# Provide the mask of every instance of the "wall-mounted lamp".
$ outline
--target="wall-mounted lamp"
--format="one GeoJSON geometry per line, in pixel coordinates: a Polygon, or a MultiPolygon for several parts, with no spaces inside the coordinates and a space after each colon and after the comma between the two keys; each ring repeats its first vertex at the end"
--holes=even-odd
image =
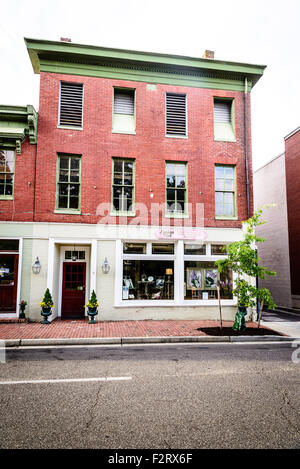
{"type": "Polygon", "coordinates": [[[37,256],[36,260],[32,266],[32,272],[35,274],[39,274],[41,270],[41,265],[38,257],[37,256]]]}
{"type": "Polygon", "coordinates": [[[104,262],[102,266],[102,270],[104,274],[108,274],[110,270],[110,266],[108,262],[106,256],[104,262]]]}
{"type": "Polygon", "coordinates": [[[75,250],[75,243],[74,245],[74,249],[72,253],[71,259],[73,262],[77,261],[78,257],[77,256],[77,252],[75,250]]]}

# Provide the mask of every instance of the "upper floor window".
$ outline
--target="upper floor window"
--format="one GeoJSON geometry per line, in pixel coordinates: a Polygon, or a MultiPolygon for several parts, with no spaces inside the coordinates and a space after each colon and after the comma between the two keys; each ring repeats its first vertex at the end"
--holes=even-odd
{"type": "Polygon", "coordinates": [[[228,99],[214,98],[214,136],[215,140],[228,141],[235,141],[235,136],[234,113],[234,103],[233,99],[228,99]]]}
{"type": "Polygon", "coordinates": [[[11,150],[0,149],[0,198],[4,198],[11,199],[13,198],[14,176],[14,169],[15,151],[11,150]]]}
{"type": "Polygon", "coordinates": [[[167,214],[180,215],[186,214],[187,210],[187,164],[185,163],[170,162],[166,164],[166,208],[167,214]]]}
{"type": "Polygon", "coordinates": [[[112,162],[112,209],[113,213],[122,215],[123,213],[128,215],[134,211],[134,160],[114,158],[112,162]]]}
{"type": "Polygon", "coordinates": [[[59,125],[62,126],[82,128],[83,124],[83,84],[63,82],[60,82],[60,92],[59,115],[59,125]]]}
{"type": "Polygon", "coordinates": [[[228,218],[236,216],[236,186],[235,167],[227,165],[223,166],[215,165],[215,213],[216,217],[223,218],[228,218]]]}
{"type": "Polygon", "coordinates": [[[114,88],[113,107],[113,116],[112,131],[119,133],[135,133],[136,128],[135,119],[135,89],[124,89],[114,88]]]}
{"type": "Polygon", "coordinates": [[[78,155],[72,155],[60,154],[58,157],[58,167],[57,188],[56,209],[60,210],[64,210],[72,212],[80,210],[80,191],[81,169],[81,157],[78,155]]]}
{"type": "Polygon", "coordinates": [[[187,136],[187,128],[186,105],[186,94],[170,93],[166,93],[166,136],[187,136]]]}

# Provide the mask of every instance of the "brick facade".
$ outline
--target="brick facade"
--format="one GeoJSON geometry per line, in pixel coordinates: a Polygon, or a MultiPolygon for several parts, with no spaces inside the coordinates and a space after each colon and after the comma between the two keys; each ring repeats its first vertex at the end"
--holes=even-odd
{"type": "MultiPolygon", "coordinates": [[[[188,162],[188,203],[204,203],[205,227],[240,227],[239,221],[215,220],[214,185],[214,164],[236,165],[237,192],[237,212],[239,220],[247,219],[247,205],[245,155],[244,93],[177,86],[156,85],[156,90],[148,89],[146,83],[46,73],[41,73],[36,178],[35,203],[33,202],[35,174],[35,147],[23,144],[22,153],[16,160],[15,201],[1,202],[1,220],[30,221],[97,223],[101,217],[96,215],[98,203],[111,201],[111,179],[112,157],[127,157],[136,159],[135,176],[135,202],[145,204],[150,214],[150,202],[159,203],[165,202],[165,160],[188,162]],[[82,160],[81,215],[54,214],[55,204],[57,152],[81,154],[82,160]],[[64,129],[58,128],[59,88],[60,81],[70,81],[84,84],[84,107],[83,130],[64,129]],[[113,87],[126,87],[136,89],[136,135],[131,135],[112,133],[112,113],[113,87]],[[187,93],[187,103],[188,139],[165,137],[165,92],[187,93]],[[213,97],[234,98],[236,135],[236,142],[214,142],[213,115],[213,97]],[[150,199],[150,188],[154,197],[150,199]],[[35,205],[35,213],[33,219],[33,209],[35,205]]],[[[250,170],[250,198],[252,210],[252,175],[251,154],[249,154],[250,170]]],[[[250,109],[249,105],[246,114],[246,127],[250,129],[250,109]]],[[[248,146],[251,149],[251,138],[249,129],[248,146]]],[[[144,217],[141,224],[146,224],[150,221],[144,217]]],[[[192,223],[195,227],[195,209],[192,223]]]]}
{"type": "Polygon", "coordinates": [[[300,308],[300,204],[299,200],[300,194],[300,128],[285,138],[285,157],[286,177],[287,199],[288,223],[289,240],[290,260],[291,288],[291,294],[299,297],[297,305],[300,308]]]}

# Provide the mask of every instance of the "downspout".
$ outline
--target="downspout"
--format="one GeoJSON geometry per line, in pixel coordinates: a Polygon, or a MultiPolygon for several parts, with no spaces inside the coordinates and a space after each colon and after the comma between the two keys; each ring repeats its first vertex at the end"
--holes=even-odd
{"type": "Polygon", "coordinates": [[[35,220],[35,210],[36,202],[35,204],[36,196],[36,189],[37,171],[37,142],[35,145],[35,160],[34,177],[34,186],[33,203],[33,223],[35,220]]]}
{"type": "Polygon", "coordinates": [[[244,99],[244,139],[245,155],[245,159],[246,181],[247,204],[248,218],[250,218],[250,196],[249,177],[249,159],[248,150],[248,135],[247,114],[247,100],[248,88],[247,77],[245,77],[244,99]]]}

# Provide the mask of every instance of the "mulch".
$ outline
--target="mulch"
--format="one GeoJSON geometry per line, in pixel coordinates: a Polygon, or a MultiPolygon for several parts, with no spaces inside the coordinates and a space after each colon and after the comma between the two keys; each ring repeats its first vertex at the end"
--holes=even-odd
{"type": "Polygon", "coordinates": [[[259,328],[255,327],[247,327],[245,331],[236,331],[231,328],[233,327],[223,327],[222,329],[219,327],[203,327],[196,329],[210,336],[265,336],[272,335],[281,336],[284,334],[262,327],[259,328]]]}

